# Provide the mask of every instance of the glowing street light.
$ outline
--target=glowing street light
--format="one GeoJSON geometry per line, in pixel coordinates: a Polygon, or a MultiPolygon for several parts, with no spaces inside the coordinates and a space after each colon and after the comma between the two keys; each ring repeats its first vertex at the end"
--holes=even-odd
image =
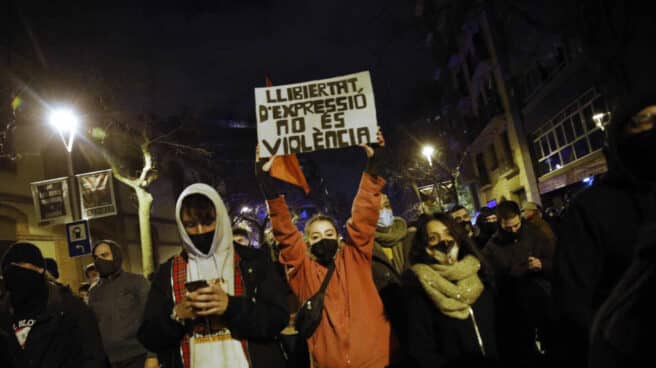
{"type": "Polygon", "coordinates": [[[66,148],[69,153],[71,152],[75,136],[79,123],[79,118],[71,109],[65,108],[59,108],[51,111],[48,117],[48,123],[56,129],[66,148]],[[68,134],[68,138],[64,136],[68,134]]]}
{"type": "Polygon", "coordinates": [[[429,166],[433,167],[432,166],[432,156],[434,155],[435,151],[434,147],[433,147],[430,145],[425,145],[422,149],[422,155],[425,156],[429,163],[429,166]]]}
{"type": "Polygon", "coordinates": [[[247,206],[243,206],[241,209],[240,213],[242,214],[249,213],[251,212],[251,208],[247,206]]]}
{"type": "Polygon", "coordinates": [[[77,196],[77,191],[74,189],[75,187],[74,173],[72,159],[72,151],[74,139],[79,125],[79,119],[76,113],[72,110],[68,108],[57,108],[50,111],[47,119],[50,125],[56,129],[67,151],[67,160],[70,196],[73,203],[73,219],[77,221],[80,217],[77,196]]]}

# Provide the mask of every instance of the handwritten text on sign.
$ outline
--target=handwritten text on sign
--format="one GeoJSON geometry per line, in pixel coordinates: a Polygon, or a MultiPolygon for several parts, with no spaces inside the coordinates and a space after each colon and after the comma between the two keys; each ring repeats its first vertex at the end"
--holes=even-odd
{"type": "Polygon", "coordinates": [[[262,157],[276,155],[302,153],[325,149],[342,148],[376,141],[377,123],[373,91],[369,71],[339,77],[303,83],[255,89],[258,140],[262,157]]]}

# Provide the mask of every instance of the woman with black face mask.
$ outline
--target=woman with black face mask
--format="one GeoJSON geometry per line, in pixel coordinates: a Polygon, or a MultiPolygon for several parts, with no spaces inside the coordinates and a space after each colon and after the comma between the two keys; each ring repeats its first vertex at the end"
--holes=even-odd
{"type": "Polygon", "coordinates": [[[486,283],[488,270],[474,243],[466,234],[464,228],[457,223],[448,214],[437,214],[420,218],[416,237],[410,252],[411,268],[403,274],[404,293],[406,305],[407,325],[398,328],[406,328],[402,342],[406,355],[406,366],[421,367],[452,366],[485,366],[497,359],[493,302],[490,285],[486,283]]]}
{"type": "MultiPolygon", "coordinates": [[[[351,216],[347,223],[348,240],[340,241],[337,226],[331,218],[324,216],[317,216],[306,222],[305,235],[301,234],[293,223],[284,198],[275,191],[276,184],[266,171],[271,162],[260,161],[256,166],[256,176],[267,200],[273,231],[279,244],[281,262],[287,267],[289,283],[292,290],[301,301],[306,302],[318,292],[330,269],[334,270],[328,282],[323,301],[323,310],[317,327],[307,340],[314,367],[382,367],[390,365],[393,348],[390,325],[384,315],[383,306],[374,283],[372,273],[372,259],[373,245],[381,202],[380,195],[384,181],[377,173],[378,154],[374,155],[374,150],[366,146],[367,155],[370,159],[367,171],[363,174],[359,189],[353,204],[351,216]]],[[[383,138],[379,136],[379,145],[384,146],[383,138]]]]}

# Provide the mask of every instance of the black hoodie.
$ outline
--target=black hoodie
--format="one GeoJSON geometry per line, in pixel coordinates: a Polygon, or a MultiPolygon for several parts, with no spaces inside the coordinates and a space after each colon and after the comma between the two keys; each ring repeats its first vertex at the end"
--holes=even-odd
{"type": "Polygon", "coordinates": [[[147,351],[137,339],[137,332],[141,323],[149,289],[149,284],[142,275],[122,271],[120,267],[122,258],[121,250],[118,244],[109,240],[103,240],[96,243],[96,245],[103,243],[110,245],[117,272],[107,277],[102,277],[96,286],[89,291],[89,306],[94,312],[98,320],[99,329],[102,336],[104,348],[111,362],[118,362],[145,354],[147,351]]]}
{"type": "MultiPolygon", "coordinates": [[[[654,183],[642,182],[629,170],[618,154],[618,147],[624,139],[621,133],[629,119],[652,101],[639,101],[628,103],[613,112],[613,121],[608,130],[608,143],[604,150],[608,163],[608,172],[600,181],[574,198],[556,229],[559,241],[556,251],[554,269],[555,274],[554,287],[555,305],[559,307],[559,316],[567,331],[563,333],[561,356],[571,364],[583,367],[588,344],[587,337],[595,314],[631,262],[639,228],[656,220],[656,192],[654,183]]],[[[656,170],[646,166],[644,170],[656,170]]]]}

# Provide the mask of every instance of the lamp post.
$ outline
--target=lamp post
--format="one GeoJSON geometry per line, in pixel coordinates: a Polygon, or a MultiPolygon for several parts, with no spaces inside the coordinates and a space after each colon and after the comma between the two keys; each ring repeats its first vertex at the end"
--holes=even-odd
{"type": "Polygon", "coordinates": [[[67,156],[67,161],[69,188],[69,194],[72,199],[73,211],[73,220],[78,221],[80,218],[78,201],[76,193],[72,158],[72,150],[76,132],[79,124],[79,119],[75,113],[70,109],[66,108],[58,108],[50,111],[48,119],[48,123],[56,129],[66,148],[67,156]]]}

